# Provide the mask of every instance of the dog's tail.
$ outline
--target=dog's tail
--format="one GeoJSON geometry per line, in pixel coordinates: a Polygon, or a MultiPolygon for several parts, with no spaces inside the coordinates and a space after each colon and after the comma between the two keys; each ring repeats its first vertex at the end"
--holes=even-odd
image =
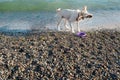
{"type": "Polygon", "coordinates": [[[61,8],[59,8],[55,10],[57,11],[55,12],[60,12],[61,10],[61,8]]]}

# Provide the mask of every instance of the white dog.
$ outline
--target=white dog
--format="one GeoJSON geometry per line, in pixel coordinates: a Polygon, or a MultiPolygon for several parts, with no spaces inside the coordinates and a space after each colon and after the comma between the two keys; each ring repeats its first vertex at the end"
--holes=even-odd
{"type": "Polygon", "coordinates": [[[57,25],[58,30],[60,30],[59,24],[60,24],[63,18],[65,21],[64,25],[67,30],[66,20],[67,21],[68,21],[71,28],[71,30],[74,34],[75,32],[71,24],[73,22],[77,22],[77,30],[80,31],[79,25],[79,21],[84,19],[85,18],[92,18],[92,14],[88,13],[87,8],[87,6],[83,6],[85,7],[81,10],[77,9],[78,10],[64,9],[58,8],[57,11],[56,9],[58,16],[59,14],[60,20],[57,25]]]}

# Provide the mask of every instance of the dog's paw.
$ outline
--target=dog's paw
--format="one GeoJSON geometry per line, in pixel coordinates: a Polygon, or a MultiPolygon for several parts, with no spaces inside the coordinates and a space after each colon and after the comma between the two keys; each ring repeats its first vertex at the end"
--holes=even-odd
{"type": "Polygon", "coordinates": [[[80,32],[81,30],[80,29],[76,32],[80,32]]]}
{"type": "Polygon", "coordinates": [[[75,31],[72,31],[72,33],[75,33],[75,31]]]}
{"type": "Polygon", "coordinates": [[[65,28],[65,31],[70,31],[70,29],[69,28],[65,28]]]}
{"type": "Polygon", "coordinates": [[[60,28],[58,28],[58,31],[62,31],[62,29],[60,28]]]}

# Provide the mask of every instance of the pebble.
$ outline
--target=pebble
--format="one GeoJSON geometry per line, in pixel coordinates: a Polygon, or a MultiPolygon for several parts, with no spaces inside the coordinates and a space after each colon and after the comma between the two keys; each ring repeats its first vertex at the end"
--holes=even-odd
{"type": "Polygon", "coordinates": [[[114,31],[115,32],[105,31],[97,31],[97,33],[93,31],[94,32],[86,32],[87,36],[84,38],[77,37],[73,34],[68,32],[52,32],[34,33],[30,33],[30,34],[25,36],[25,33],[23,36],[19,35],[19,36],[6,35],[0,34],[0,42],[2,42],[0,46],[0,75],[1,73],[0,78],[4,80],[7,78],[7,80],[37,80],[41,79],[50,80],[57,80],[55,79],[64,80],[91,80],[102,80],[100,79],[106,80],[106,77],[111,80],[119,80],[119,62],[120,64],[119,57],[119,53],[120,37],[120,32],[114,31]]]}
{"type": "Polygon", "coordinates": [[[30,59],[29,58],[31,57],[29,53],[27,53],[25,54],[26,58],[30,59]]]}
{"type": "Polygon", "coordinates": [[[21,52],[24,52],[24,50],[25,49],[21,48],[20,47],[19,52],[23,53],[21,52]]]}

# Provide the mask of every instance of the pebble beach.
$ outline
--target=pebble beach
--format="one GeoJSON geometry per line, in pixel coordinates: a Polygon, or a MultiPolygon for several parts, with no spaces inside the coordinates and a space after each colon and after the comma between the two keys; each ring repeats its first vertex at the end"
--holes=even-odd
{"type": "MultiPolygon", "coordinates": [[[[120,31],[114,30],[104,30],[96,31],[98,30],[94,31],[90,31],[86,32],[87,36],[82,38],[77,36],[75,34],[68,32],[45,32],[31,33],[27,33],[23,35],[15,35],[8,33],[0,33],[0,80],[120,80],[120,31]]],[[[22,33],[17,33],[20,34],[22,33]]]]}

